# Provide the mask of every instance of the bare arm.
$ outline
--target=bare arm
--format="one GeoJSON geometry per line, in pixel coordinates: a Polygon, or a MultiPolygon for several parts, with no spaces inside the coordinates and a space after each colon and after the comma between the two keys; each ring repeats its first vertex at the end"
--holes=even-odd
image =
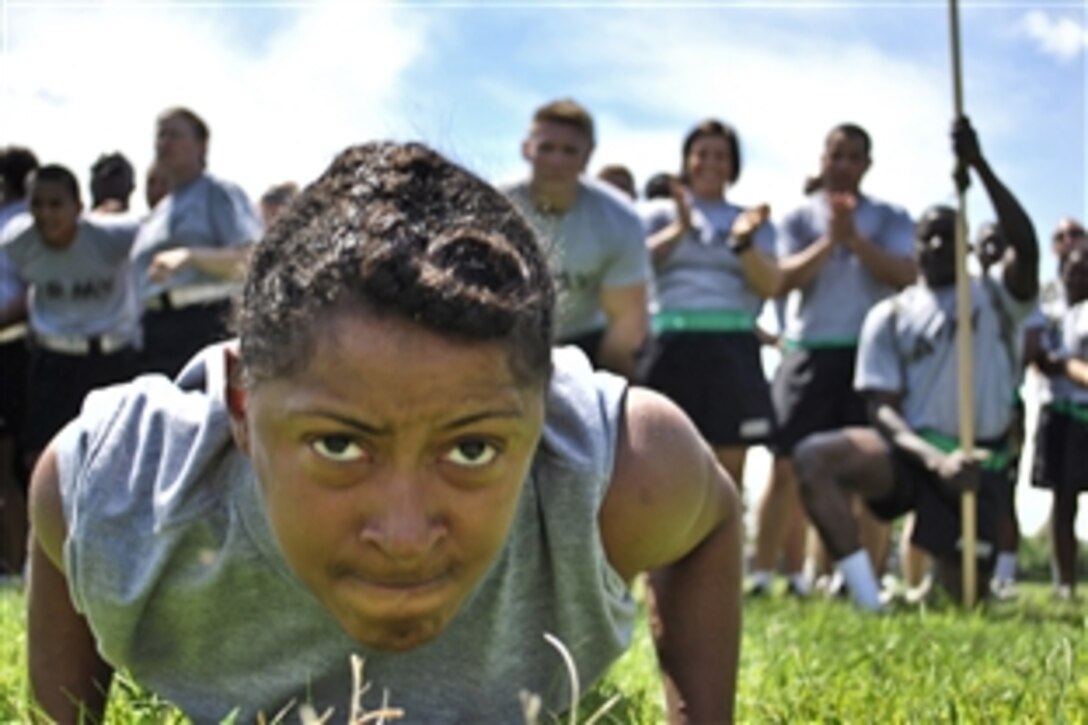
{"type": "Polygon", "coordinates": [[[831,238],[825,235],[798,252],[780,260],[779,264],[782,274],[780,294],[808,285],[822,267],[824,263],[834,249],[835,245],[831,238]]]}
{"type": "Polygon", "coordinates": [[[829,235],[850,250],[858,259],[869,274],[878,281],[895,289],[901,289],[914,282],[917,275],[917,268],[914,259],[892,254],[859,233],[855,225],[854,216],[859,201],[856,194],[844,192],[829,193],[829,201],[831,208],[830,230],[829,235]]]}
{"type": "Polygon", "coordinates": [[[748,285],[761,297],[765,299],[778,296],[781,285],[781,274],[776,260],[767,256],[755,246],[754,239],[759,227],[769,218],[770,210],[769,205],[763,204],[742,211],[734,221],[731,231],[730,244],[740,261],[743,274],[748,285]]]}
{"type": "Polygon", "coordinates": [[[954,122],[953,133],[954,149],[960,161],[975,170],[982,181],[993,206],[1001,229],[1009,245],[1004,272],[1004,284],[1017,299],[1024,301],[1034,298],[1038,292],[1038,272],[1039,254],[1038,241],[1030,219],[1016,198],[993,171],[981,151],[977,135],[966,117],[960,117],[954,122]]]}
{"type": "Polygon", "coordinates": [[[917,276],[917,265],[913,259],[892,254],[870,240],[856,233],[851,237],[847,238],[844,242],[858,258],[867,271],[878,281],[895,289],[901,289],[913,283],[917,276]]]}
{"type": "Polygon", "coordinates": [[[597,355],[600,366],[631,379],[635,373],[637,352],[643,344],[648,333],[648,306],[646,284],[640,283],[622,287],[602,288],[599,301],[607,319],[607,324],[597,355]]]}
{"type": "Polygon", "coordinates": [[[669,224],[648,237],[647,242],[653,265],[658,268],[671,254],[675,248],[691,228],[691,208],[684,189],[680,181],[673,176],[669,181],[671,195],[676,207],[676,218],[669,224]]]}
{"type": "Polygon", "coordinates": [[[1088,387],[1088,361],[1083,360],[1075,357],[1070,357],[1065,360],[1065,374],[1073,383],[1081,387],[1088,387]]]}
{"type": "Polygon", "coordinates": [[[33,474],[30,492],[31,544],[28,601],[28,657],[29,679],[33,696],[45,715],[60,724],[102,721],[113,669],[99,657],[93,636],[85,620],[72,606],[63,565],[62,547],[67,536],[61,501],[55,453],[50,445],[42,455],[33,474]]]}
{"type": "Polygon", "coordinates": [[[663,673],[671,723],[732,723],[740,642],[741,513],[736,488],[687,418],[671,402],[651,392],[634,387],[628,395],[625,418],[620,430],[613,482],[599,513],[603,542],[613,565],[628,581],[641,571],[648,571],[654,606],[654,639],[663,673]]]}
{"type": "Polygon", "coordinates": [[[979,467],[961,455],[960,451],[945,453],[917,434],[899,412],[899,395],[891,392],[870,391],[866,395],[872,421],[877,430],[896,448],[912,457],[926,469],[936,474],[939,481],[944,483],[949,493],[957,494],[966,489],[977,489],[979,482],[979,467]]]}
{"type": "Polygon", "coordinates": [[[226,247],[180,247],[159,252],[153,258],[147,274],[151,280],[161,282],[167,280],[175,273],[187,267],[194,267],[210,275],[226,280],[237,280],[242,278],[252,244],[226,247]]]}

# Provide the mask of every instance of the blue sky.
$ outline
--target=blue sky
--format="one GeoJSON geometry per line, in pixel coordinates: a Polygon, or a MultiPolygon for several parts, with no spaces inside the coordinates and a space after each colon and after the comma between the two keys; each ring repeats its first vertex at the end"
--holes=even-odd
{"type": "MultiPolygon", "coordinates": [[[[583,102],[598,118],[599,142],[590,170],[609,162],[627,163],[641,184],[654,171],[676,169],[682,135],[698,120],[713,115],[736,125],[741,137],[745,169],[730,197],[739,203],[770,202],[777,217],[799,202],[802,178],[815,170],[823,138],[830,126],[846,119],[863,124],[874,137],[874,165],[865,188],[918,214],[929,203],[954,200],[947,130],[953,113],[946,3],[942,2],[704,2],[697,3],[475,2],[363,3],[359,2],[66,2],[2,0],[3,41],[0,62],[0,142],[29,144],[43,160],[69,164],[83,179],[98,152],[121,149],[142,169],[150,160],[154,116],[164,107],[182,103],[203,114],[212,127],[211,171],[239,182],[253,195],[279,180],[308,181],[343,147],[372,138],[421,139],[491,179],[507,179],[525,173],[518,147],[535,106],[567,94],[583,102]]],[[[966,2],[961,3],[965,101],[991,161],[1031,214],[1044,242],[1061,215],[1088,216],[1086,181],[1086,12],[1084,2],[966,2]]],[[[991,215],[980,188],[968,196],[971,227],[991,215]]],[[[1045,257],[1044,274],[1052,274],[1054,260],[1045,257]]]]}

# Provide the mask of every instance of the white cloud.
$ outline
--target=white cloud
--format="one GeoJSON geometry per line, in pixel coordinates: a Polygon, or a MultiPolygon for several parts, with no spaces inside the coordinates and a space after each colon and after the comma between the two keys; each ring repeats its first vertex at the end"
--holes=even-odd
{"type": "Polygon", "coordinates": [[[427,22],[387,5],[308,4],[259,44],[241,43],[221,20],[230,7],[213,11],[175,6],[102,5],[73,9],[9,7],[2,69],[2,136],[7,142],[29,144],[43,160],[69,165],[82,179],[99,151],[122,150],[141,170],[151,161],[154,117],[166,107],[185,104],[206,118],[212,130],[209,164],[211,172],[240,183],[254,196],[273,182],[290,179],[306,183],[322,170],[334,154],[348,144],[393,135],[398,127],[394,115],[405,72],[423,50],[427,22]]]}
{"type": "Polygon", "coordinates": [[[1040,10],[1034,10],[1023,16],[1020,27],[1023,33],[1038,43],[1039,48],[1043,53],[1067,62],[1075,59],[1088,48],[1088,28],[1070,16],[1053,17],[1040,10]]]}

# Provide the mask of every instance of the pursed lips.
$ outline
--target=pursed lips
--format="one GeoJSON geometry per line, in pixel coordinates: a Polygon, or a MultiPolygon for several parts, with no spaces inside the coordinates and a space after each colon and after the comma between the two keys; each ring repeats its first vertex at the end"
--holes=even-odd
{"type": "Polygon", "coordinates": [[[451,578],[452,568],[445,568],[435,573],[429,572],[393,572],[380,574],[360,571],[356,569],[344,568],[339,575],[359,583],[367,587],[404,594],[421,593],[432,589],[443,584],[451,578]]]}

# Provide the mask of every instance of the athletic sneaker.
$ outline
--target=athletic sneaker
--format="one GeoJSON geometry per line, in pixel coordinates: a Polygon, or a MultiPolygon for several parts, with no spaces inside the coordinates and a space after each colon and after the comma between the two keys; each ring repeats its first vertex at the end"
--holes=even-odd
{"type": "Polygon", "coordinates": [[[990,584],[990,588],[991,596],[997,601],[1014,601],[1019,598],[1019,593],[1015,581],[1010,579],[993,579],[990,584]]]}

